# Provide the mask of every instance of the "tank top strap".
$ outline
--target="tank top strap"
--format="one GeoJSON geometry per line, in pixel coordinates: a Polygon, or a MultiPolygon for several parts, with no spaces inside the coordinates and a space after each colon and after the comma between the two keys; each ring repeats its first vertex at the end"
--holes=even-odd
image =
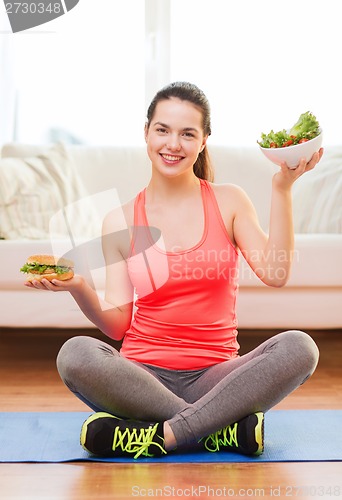
{"type": "Polygon", "coordinates": [[[147,239],[149,242],[150,236],[148,231],[147,222],[144,215],[145,194],[146,188],[145,188],[137,194],[134,203],[134,218],[133,227],[131,232],[132,234],[130,250],[130,256],[139,253],[141,244],[143,240],[148,247],[151,243],[147,243],[147,239]],[[138,244],[139,248],[136,248],[138,244]],[[142,234],[144,231],[145,235],[142,234]]]}
{"type": "Polygon", "coordinates": [[[135,199],[134,206],[134,226],[137,226],[146,225],[146,221],[144,216],[144,212],[145,196],[146,188],[143,189],[143,190],[138,193],[135,199]]]}
{"type": "Polygon", "coordinates": [[[225,238],[228,238],[230,244],[230,239],[218,205],[216,197],[210,182],[205,180],[201,179],[200,180],[202,187],[202,192],[205,199],[205,203],[207,215],[207,219],[206,224],[208,225],[207,230],[208,234],[207,237],[213,236],[215,240],[219,231],[223,231],[225,238]]]}

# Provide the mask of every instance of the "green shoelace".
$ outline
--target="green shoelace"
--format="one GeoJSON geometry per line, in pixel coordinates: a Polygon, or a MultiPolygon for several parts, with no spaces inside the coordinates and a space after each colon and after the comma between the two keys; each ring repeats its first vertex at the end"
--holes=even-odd
{"type": "MultiPolygon", "coordinates": [[[[157,430],[158,423],[147,429],[142,428],[140,429],[130,429],[126,428],[123,432],[119,427],[115,427],[112,449],[114,451],[120,447],[123,452],[130,453],[135,453],[133,458],[135,459],[142,455],[146,457],[151,457],[155,456],[147,451],[151,445],[157,446],[165,455],[167,453],[161,444],[152,440],[157,430]]],[[[164,443],[164,439],[158,436],[163,443],[164,443]]]]}
{"type": "Polygon", "coordinates": [[[232,426],[228,426],[212,434],[205,438],[202,438],[200,441],[204,440],[204,445],[207,451],[214,452],[219,451],[221,446],[234,446],[238,447],[237,435],[237,431],[238,423],[236,423],[232,426]]]}

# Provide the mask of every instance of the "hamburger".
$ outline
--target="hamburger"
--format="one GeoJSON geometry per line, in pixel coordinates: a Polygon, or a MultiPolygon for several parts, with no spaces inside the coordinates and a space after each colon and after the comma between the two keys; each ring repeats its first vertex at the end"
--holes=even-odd
{"type": "Polygon", "coordinates": [[[27,260],[25,264],[21,267],[20,271],[27,274],[27,281],[47,279],[49,282],[55,279],[60,280],[66,280],[71,279],[74,275],[74,263],[70,260],[50,255],[32,255],[27,260]]]}

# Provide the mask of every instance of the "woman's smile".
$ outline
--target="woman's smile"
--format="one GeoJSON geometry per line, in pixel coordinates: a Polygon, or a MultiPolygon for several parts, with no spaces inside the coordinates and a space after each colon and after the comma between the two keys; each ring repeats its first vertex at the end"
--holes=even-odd
{"type": "Polygon", "coordinates": [[[170,165],[178,164],[183,158],[182,156],[160,153],[160,156],[163,158],[164,162],[170,165]]]}

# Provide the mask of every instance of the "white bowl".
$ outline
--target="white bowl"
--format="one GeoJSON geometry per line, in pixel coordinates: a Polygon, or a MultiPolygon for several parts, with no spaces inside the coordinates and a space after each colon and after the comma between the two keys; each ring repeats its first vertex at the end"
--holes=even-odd
{"type": "Polygon", "coordinates": [[[271,161],[276,164],[280,166],[281,162],[285,161],[290,169],[295,169],[298,165],[301,158],[305,158],[308,163],[315,152],[319,151],[323,138],[323,134],[321,129],[320,134],[313,139],[303,143],[295,145],[279,148],[265,148],[260,146],[262,153],[271,161]]]}

